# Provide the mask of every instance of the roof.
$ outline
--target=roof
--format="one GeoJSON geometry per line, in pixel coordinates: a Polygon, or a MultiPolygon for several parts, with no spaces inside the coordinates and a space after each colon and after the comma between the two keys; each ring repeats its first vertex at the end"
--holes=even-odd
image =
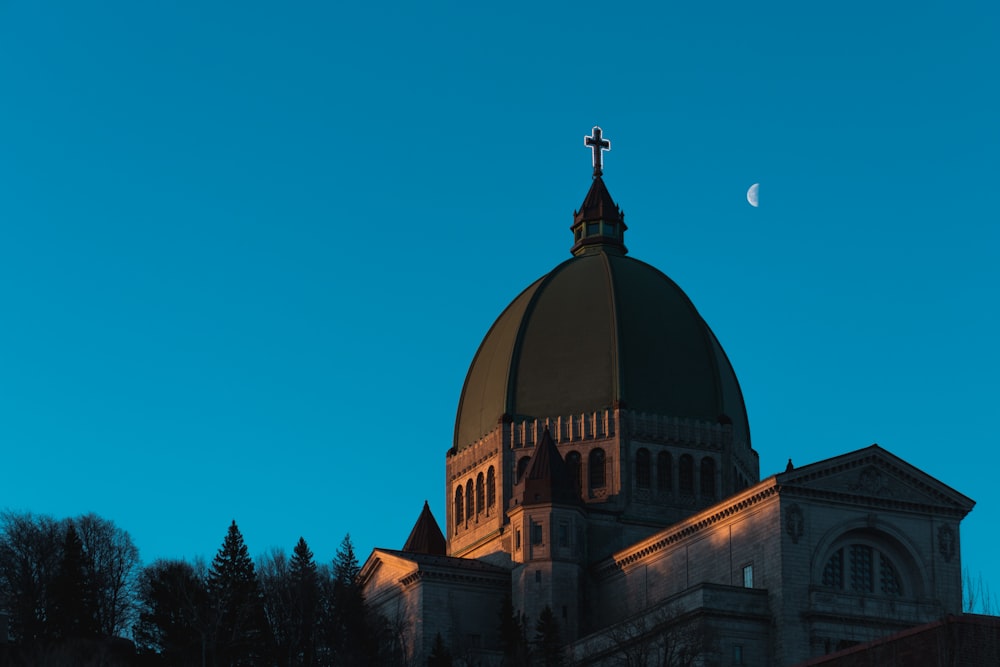
{"type": "Polygon", "coordinates": [[[523,479],[515,489],[514,496],[523,505],[543,503],[554,503],[575,504],[579,503],[580,495],[574,484],[573,479],[547,428],[540,439],[539,437],[523,479]]]}
{"type": "Polygon", "coordinates": [[[446,541],[430,509],[426,499],[423,508],[403,548],[405,552],[430,554],[442,556],[446,554],[446,541]]]}
{"type": "Polygon", "coordinates": [[[493,431],[501,419],[537,419],[574,415],[620,406],[638,411],[715,423],[731,419],[734,442],[750,447],[749,426],[742,394],[734,371],[719,342],[685,293],[668,277],[650,265],[603,246],[593,246],[587,252],[567,260],[524,290],[500,315],[486,335],[469,368],[458,407],[453,444],[458,452],[493,431]]]}

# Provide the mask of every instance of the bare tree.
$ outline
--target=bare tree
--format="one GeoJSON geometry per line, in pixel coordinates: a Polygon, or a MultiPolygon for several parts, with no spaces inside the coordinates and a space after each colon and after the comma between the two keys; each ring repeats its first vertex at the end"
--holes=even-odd
{"type": "Polygon", "coordinates": [[[98,630],[103,636],[122,636],[134,622],[137,579],[140,565],[138,548],[134,545],[128,532],[118,527],[111,521],[90,513],[76,518],[73,522],[83,546],[85,555],[89,562],[93,592],[95,598],[98,630]]]}
{"type": "Polygon", "coordinates": [[[684,618],[668,606],[649,614],[642,614],[617,625],[607,633],[612,645],[612,654],[623,667],[693,667],[698,664],[713,650],[714,641],[702,618],[684,618]]]}
{"type": "Polygon", "coordinates": [[[975,578],[966,567],[963,571],[963,610],[967,613],[977,613],[987,615],[993,615],[1000,606],[989,586],[983,579],[981,571],[975,578]]]}
{"type": "Polygon", "coordinates": [[[57,572],[61,557],[61,539],[64,532],[58,522],[47,516],[34,516],[29,513],[20,514],[5,512],[0,515],[0,606],[4,606],[11,614],[11,631],[16,642],[27,644],[45,640],[47,636],[46,617],[50,585],[57,572]]]}

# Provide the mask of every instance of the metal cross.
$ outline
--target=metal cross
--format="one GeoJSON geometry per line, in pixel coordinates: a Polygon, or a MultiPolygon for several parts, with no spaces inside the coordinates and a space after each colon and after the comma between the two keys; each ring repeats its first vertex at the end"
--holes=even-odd
{"type": "Polygon", "coordinates": [[[603,162],[603,151],[610,151],[611,147],[610,141],[603,138],[602,133],[602,129],[598,126],[594,126],[592,130],[592,136],[584,136],[585,142],[585,146],[591,147],[593,156],[594,178],[596,178],[602,174],[603,162]]]}

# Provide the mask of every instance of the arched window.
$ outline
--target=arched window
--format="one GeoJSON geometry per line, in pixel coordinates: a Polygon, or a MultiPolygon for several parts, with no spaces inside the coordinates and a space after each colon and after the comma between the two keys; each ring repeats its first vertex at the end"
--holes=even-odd
{"type": "Polygon", "coordinates": [[[715,498],[716,494],[715,472],[716,468],[714,459],[710,457],[704,457],[701,462],[700,475],[700,488],[702,496],[709,498],[715,498]]]}
{"type": "Polygon", "coordinates": [[[567,453],[565,460],[569,471],[570,477],[577,491],[579,491],[582,487],[582,479],[581,475],[582,471],[582,462],[580,453],[575,451],[571,451],[567,453]]]}
{"type": "Polygon", "coordinates": [[[487,473],[486,482],[486,497],[487,513],[490,514],[495,505],[496,487],[495,470],[493,466],[490,466],[487,473]]]}
{"type": "Polygon", "coordinates": [[[588,461],[589,473],[589,484],[591,489],[603,488],[606,484],[605,461],[605,453],[603,449],[597,448],[590,452],[588,461]]]}
{"type": "Polygon", "coordinates": [[[649,450],[645,448],[640,448],[636,453],[635,463],[636,481],[637,487],[641,489],[648,489],[651,485],[651,456],[649,450]]]}
{"type": "Polygon", "coordinates": [[[672,491],[672,480],[673,476],[672,467],[672,458],[669,452],[663,451],[658,454],[657,461],[657,488],[659,492],[663,493],[672,491]]]}
{"type": "Polygon", "coordinates": [[[463,488],[460,484],[456,489],[454,504],[454,512],[456,529],[460,527],[464,520],[463,488]]]}
{"type": "Polygon", "coordinates": [[[531,457],[525,456],[518,460],[517,466],[515,483],[521,482],[526,471],[531,457]]]}
{"type": "Polygon", "coordinates": [[[483,473],[480,472],[477,477],[476,484],[476,512],[477,516],[485,511],[485,498],[484,477],[483,473]]]}
{"type": "Polygon", "coordinates": [[[684,454],[679,459],[679,493],[686,495],[694,495],[694,480],[693,459],[689,454],[684,454]]]}
{"type": "Polygon", "coordinates": [[[467,509],[466,514],[466,524],[474,518],[473,514],[474,510],[474,489],[472,480],[468,479],[466,486],[465,503],[467,509]]]}
{"type": "Polygon", "coordinates": [[[823,586],[858,593],[879,593],[898,596],[903,594],[904,589],[900,575],[895,565],[887,555],[880,550],[868,544],[854,543],[837,549],[829,558],[823,570],[822,581],[823,586]]]}

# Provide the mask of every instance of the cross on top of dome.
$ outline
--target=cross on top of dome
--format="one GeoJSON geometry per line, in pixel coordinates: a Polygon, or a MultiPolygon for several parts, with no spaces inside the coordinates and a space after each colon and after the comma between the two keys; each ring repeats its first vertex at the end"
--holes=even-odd
{"type": "Polygon", "coordinates": [[[611,147],[611,142],[602,136],[602,129],[598,126],[594,126],[590,136],[585,136],[585,146],[590,147],[592,151],[592,158],[594,170],[593,177],[596,178],[602,175],[603,161],[603,151],[610,151],[611,147]]]}

